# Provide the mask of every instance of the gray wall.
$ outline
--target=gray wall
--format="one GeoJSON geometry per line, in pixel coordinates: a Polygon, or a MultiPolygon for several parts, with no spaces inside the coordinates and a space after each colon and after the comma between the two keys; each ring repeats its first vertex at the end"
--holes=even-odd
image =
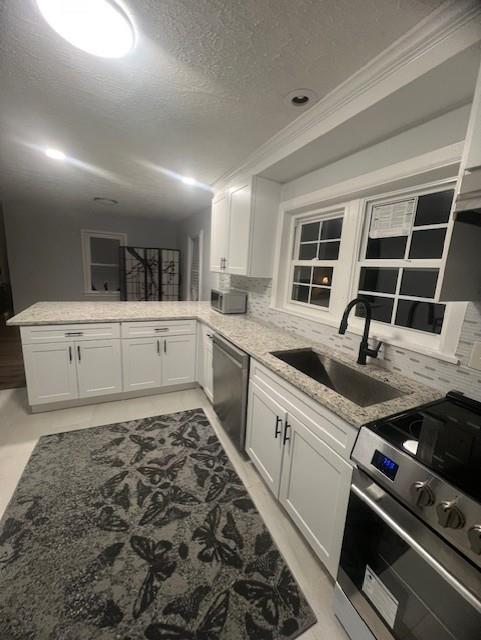
{"type": "Polygon", "coordinates": [[[201,300],[210,300],[210,291],[215,275],[210,272],[210,244],[211,222],[211,211],[210,207],[182,220],[178,226],[178,245],[182,253],[183,298],[187,300],[187,262],[188,236],[194,237],[199,234],[200,230],[204,230],[202,265],[203,265],[201,295],[201,300]]]}
{"type": "Polygon", "coordinates": [[[129,245],[174,248],[178,248],[177,224],[152,218],[142,218],[111,212],[88,212],[43,205],[4,203],[4,211],[10,272],[15,310],[17,313],[37,301],[71,301],[112,299],[112,297],[90,296],[84,294],[81,237],[81,229],[127,233],[129,245]]]}

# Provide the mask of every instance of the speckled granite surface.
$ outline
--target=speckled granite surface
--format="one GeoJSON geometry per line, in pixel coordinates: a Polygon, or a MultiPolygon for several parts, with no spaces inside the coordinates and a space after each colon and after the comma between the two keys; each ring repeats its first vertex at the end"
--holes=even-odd
{"type": "Polygon", "coordinates": [[[341,354],[320,343],[314,343],[265,323],[254,320],[247,315],[224,316],[212,310],[207,302],[194,303],[190,302],[45,302],[33,305],[10,320],[9,324],[18,326],[78,323],[111,322],[181,319],[197,319],[205,323],[248,353],[262,364],[352,425],[358,427],[372,420],[414,407],[442,396],[440,392],[371,364],[364,366],[358,365],[341,354]],[[272,351],[294,349],[304,347],[314,347],[325,354],[345,363],[361,372],[397,388],[406,394],[398,398],[366,407],[361,407],[271,355],[272,351]]]}

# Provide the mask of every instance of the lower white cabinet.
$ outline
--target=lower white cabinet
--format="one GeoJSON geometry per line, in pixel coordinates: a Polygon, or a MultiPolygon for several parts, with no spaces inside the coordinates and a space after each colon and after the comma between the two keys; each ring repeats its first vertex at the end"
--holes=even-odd
{"type": "Polygon", "coordinates": [[[122,389],[122,368],[120,340],[93,340],[75,343],[79,398],[85,398],[120,393],[122,389]]]}
{"type": "Polygon", "coordinates": [[[246,443],[246,451],[260,474],[273,493],[279,500],[331,574],[335,577],[337,573],[350,488],[352,469],[350,462],[334,451],[327,443],[324,434],[329,425],[321,413],[317,417],[309,415],[308,404],[304,405],[301,399],[294,405],[288,390],[285,395],[279,392],[284,382],[279,379],[276,389],[271,388],[256,375],[256,364],[250,380],[246,443]]]}
{"type": "Polygon", "coordinates": [[[163,351],[161,359],[162,365],[162,385],[173,385],[194,382],[196,378],[196,335],[187,335],[185,336],[169,336],[163,340],[163,351]]]}
{"type": "Polygon", "coordinates": [[[23,352],[28,396],[30,405],[67,401],[78,398],[78,392],[76,366],[74,359],[74,350],[75,346],[73,342],[65,342],[63,343],[41,344],[31,344],[23,345],[23,352]]]}
{"type": "Polygon", "coordinates": [[[160,360],[161,356],[162,340],[158,338],[150,337],[144,338],[134,338],[122,340],[123,365],[124,373],[124,391],[129,392],[139,390],[143,390],[157,388],[162,385],[162,369],[160,360]]]}

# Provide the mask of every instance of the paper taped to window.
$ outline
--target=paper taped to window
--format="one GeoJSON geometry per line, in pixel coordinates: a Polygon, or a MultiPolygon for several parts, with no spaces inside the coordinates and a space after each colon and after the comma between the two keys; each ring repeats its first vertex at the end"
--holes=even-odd
{"type": "Polygon", "coordinates": [[[371,239],[401,236],[407,236],[410,231],[415,210],[416,200],[412,199],[403,201],[379,205],[374,205],[372,210],[370,230],[369,235],[371,239]]]}

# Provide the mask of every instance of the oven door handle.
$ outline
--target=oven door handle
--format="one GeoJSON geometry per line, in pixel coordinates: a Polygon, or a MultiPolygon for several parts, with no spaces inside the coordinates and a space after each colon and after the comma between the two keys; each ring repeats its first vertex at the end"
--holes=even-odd
{"type": "MultiPolygon", "coordinates": [[[[382,497],[387,503],[394,502],[399,509],[408,510],[399,504],[388,494],[359,471],[355,469],[351,486],[351,491],[383,521],[436,572],[465,600],[481,614],[481,599],[463,584],[435,558],[407,531],[388,513],[381,507],[378,501],[382,497]],[[376,499],[367,493],[364,485],[374,488],[376,499]]],[[[479,574],[476,570],[472,581],[473,585],[479,584],[479,574]]],[[[473,571],[467,561],[461,560],[466,563],[467,574],[473,571]]],[[[414,516],[407,512],[416,523],[420,522],[414,516]]],[[[433,536],[437,535],[430,532],[427,532],[433,536]]],[[[440,545],[446,544],[439,540],[440,545]]]]}

